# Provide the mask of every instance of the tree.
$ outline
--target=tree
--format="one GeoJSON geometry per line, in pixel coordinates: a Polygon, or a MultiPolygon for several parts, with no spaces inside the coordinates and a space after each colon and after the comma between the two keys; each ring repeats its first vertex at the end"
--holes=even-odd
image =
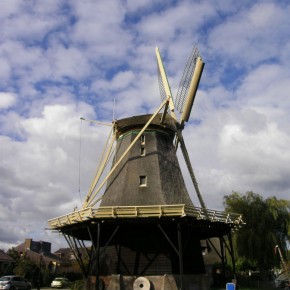
{"type": "Polygon", "coordinates": [[[283,254],[287,253],[287,243],[289,236],[290,214],[289,215],[290,201],[286,200],[277,200],[276,197],[271,197],[265,200],[259,195],[250,191],[242,195],[237,192],[224,196],[225,211],[240,213],[243,215],[243,221],[247,224],[233,234],[233,242],[237,259],[241,263],[247,263],[253,267],[257,267],[262,272],[274,268],[272,267],[280,261],[275,256],[275,246],[278,244],[283,254]]]}
{"type": "Polygon", "coordinates": [[[38,268],[38,266],[32,261],[28,258],[27,258],[25,254],[19,258],[17,262],[16,266],[13,271],[15,275],[21,276],[27,278],[31,278],[33,274],[39,271],[38,268]]]}
{"type": "Polygon", "coordinates": [[[34,285],[36,285],[38,279],[40,268],[37,264],[29,259],[25,254],[21,255],[15,250],[10,248],[7,252],[8,256],[9,255],[15,260],[15,264],[13,266],[13,270],[9,273],[10,275],[12,271],[15,275],[21,276],[29,280],[34,285]]]}

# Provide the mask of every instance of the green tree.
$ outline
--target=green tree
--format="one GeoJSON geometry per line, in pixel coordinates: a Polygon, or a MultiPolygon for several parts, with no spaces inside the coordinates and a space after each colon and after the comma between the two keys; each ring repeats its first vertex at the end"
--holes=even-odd
{"type": "Polygon", "coordinates": [[[33,274],[39,271],[38,268],[38,266],[28,258],[27,258],[25,254],[19,258],[17,262],[16,266],[13,271],[14,273],[14,274],[27,278],[31,278],[31,274],[33,274]]]}
{"type": "Polygon", "coordinates": [[[233,234],[233,242],[238,263],[243,264],[247,263],[253,267],[258,267],[261,272],[271,269],[276,264],[280,262],[275,255],[274,247],[278,244],[283,254],[287,253],[287,243],[289,236],[290,214],[289,216],[290,201],[284,200],[278,200],[274,197],[271,197],[265,200],[258,194],[250,191],[242,195],[236,191],[229,195],[224,196],[225,211],[241,213],[243,216],[243,221],[247,224],[233,234]]]}
{"type": "Polygon", "coordinates": [[[16,250],[12,248],[13,249],[8,249],[7,254],[11,257],[16,261],[18,261],[20,259],[20,255],[19,254],[16,250]]]}
{"type": "Polygon", "coordinates": [[[25,252],[23,255],[19,255],[19,253],[13,249],[10,249],[6,252],[14,259],[15,263],[13,265],[13,269],[10,269],[10,275],[12,271],[15,275],[21,276],[29,280],[35,286],[38,280],[40,268],[39,265],[29,259],[25,254],[25,252]]]}

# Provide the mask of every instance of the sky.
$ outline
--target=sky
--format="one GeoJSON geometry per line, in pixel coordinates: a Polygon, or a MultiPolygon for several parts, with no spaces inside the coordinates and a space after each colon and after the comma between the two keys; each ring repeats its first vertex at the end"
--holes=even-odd
{"type": "MultiPolygon", "coordinates": [[[[84,0],[51,0],[47,1],[27,0],[8,0],[0,4],[0,247],[6,250],[23,242],[25,238],[53,242],[53,249],[66,245],[62,236],[48,230],[48,220],[73,211],[75,207],[80,207],[85,198],[110,129],[99,124],[80,121],[80,117],[110,123],[114,120],[135,115],[153,113],[161,104],[158,82],[155,47],[159,46],[172,91],[175,97],[183,71],[193,46],[197,46],[205,64],[203,73],[190,118],[183,133],[203,199],[209,209],[224,210],[223,197],[235,191],[242,193],[252,191],[259,194],[264,198],[275,196],[279,199],[289,199],[290,179],[290,113],[290,5],[289,1],[253,0],[236,1],[156,0],[108,0],[104,1],[84,0]]],[[[195,205],[200,206],[179,151],[177,152],[189,192],[195,205]]]]}

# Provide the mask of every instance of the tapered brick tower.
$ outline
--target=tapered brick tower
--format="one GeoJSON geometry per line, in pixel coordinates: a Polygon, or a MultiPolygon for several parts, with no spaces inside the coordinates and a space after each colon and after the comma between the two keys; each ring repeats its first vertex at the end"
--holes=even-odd
{"type": "MultiPolygon", "coordinates": [[[[131,149],[107,182],[106,190],[101,202],[101,206],[131,206],[154,205],[167,205],[180,204],[193,205],[186,189],[173,142],[176,131],[172,118],[168,115],[164,123],[160,124],[162,114],[158,114],[131,149]]],[[[152,115],[142,115],[116,121],[116,129],[118,133],[117,140],[117,148],[113,163],[120,158],[128,147],[133,141],[152,115]]]]}

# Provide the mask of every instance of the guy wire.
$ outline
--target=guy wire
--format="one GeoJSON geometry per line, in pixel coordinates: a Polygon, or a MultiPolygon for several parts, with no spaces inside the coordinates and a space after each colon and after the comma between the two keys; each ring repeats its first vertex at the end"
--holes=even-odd
{"type": "Polygon", "coordinates": [[[80,118],[80,128],[79,145],[79,190],[78,188],[80,201],[82,204],[81,193],[81,159],[82,143],[82,118],[80,118]]]}

